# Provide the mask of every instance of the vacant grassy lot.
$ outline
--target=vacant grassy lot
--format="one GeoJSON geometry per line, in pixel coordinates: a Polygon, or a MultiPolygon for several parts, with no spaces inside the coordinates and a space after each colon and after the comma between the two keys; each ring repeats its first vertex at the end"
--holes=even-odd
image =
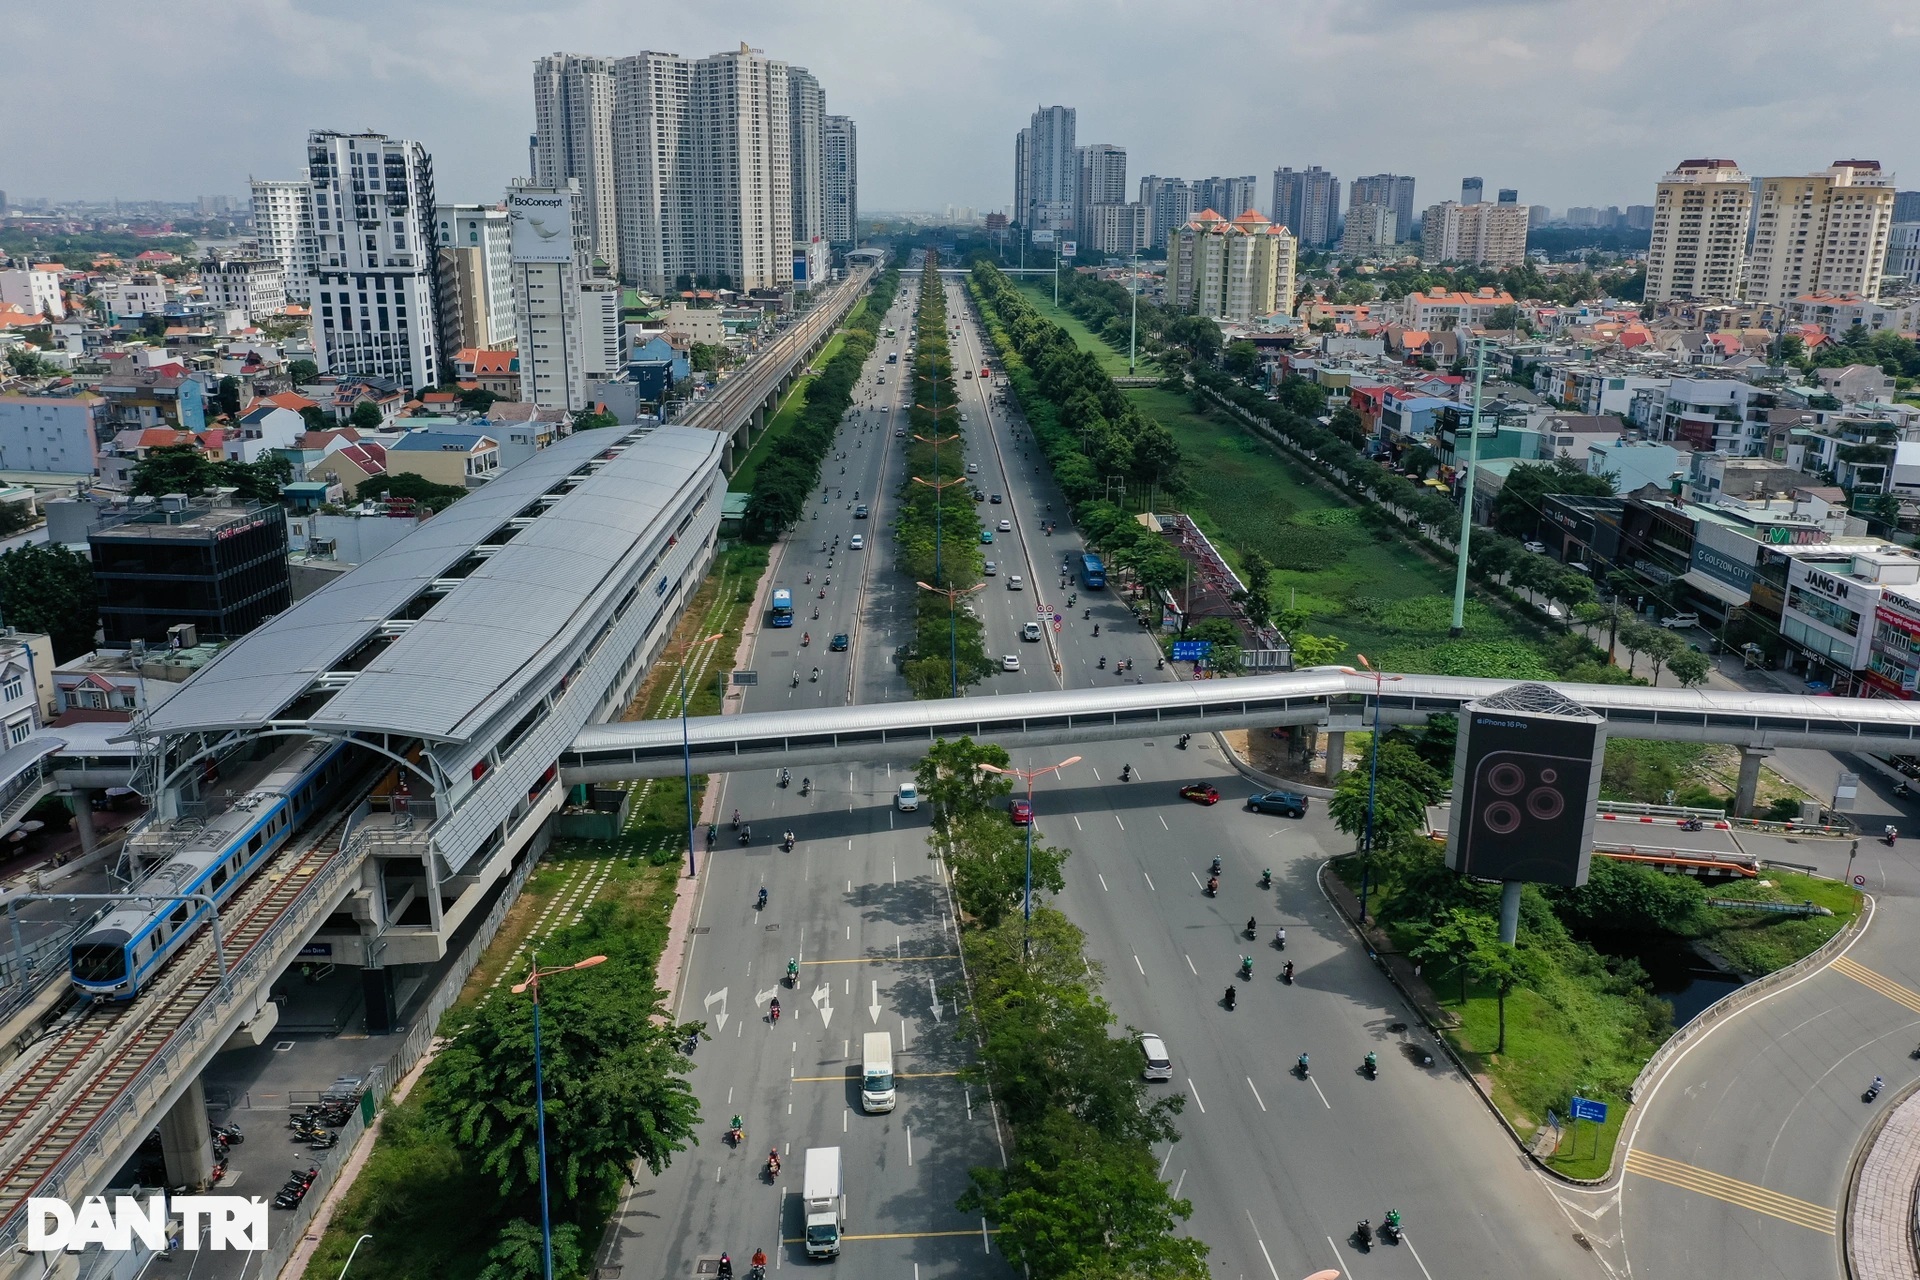
{"type": "MultiPolygon", "coordinates": [[[[1090,350],[1100,357],[1104,369],[1111,376],[1128,377],[1127,360],[1124,341],[1118,350],[1094,333],[1080,320],[1071,313],[1053,305],[1051,284],[1043,277],[1033,278],[1022,278],[1022,287],[1043,317],[1063,327],[1083,349],[1090,350]]],[[[1150,377],[1159,376],[1159,369],[1142,360],[1136,361],[1136,376],[1150,377]]]]}

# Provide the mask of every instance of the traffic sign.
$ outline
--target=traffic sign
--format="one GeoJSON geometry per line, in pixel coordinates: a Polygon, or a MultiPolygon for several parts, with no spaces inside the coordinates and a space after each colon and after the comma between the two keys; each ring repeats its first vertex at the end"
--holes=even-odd
{"type": "Polygon", "coordinates": [[[1570,1118],[1576,1120],[1586,1120],[1598,1123],[1605,1123],[1608,1112],[1608,1104],[1576,1096],[1571,1097],[1570,1118]]]}
{"type": "Polygon", "coordinates": [[[1853,882],[1856,887],[1864,887],[1866,881],[1864,875],[1856,874],[1853,878],[1853,882]]]}
{"type": "Polygon", "coordinates": [[[1172,656],[1175,661],[1199,661],[1211,656],[1212,641],[1177,641],[1172,646],[1172,656]]]}
{"type": "Polygon", "coordinates": [[[736,686],[756,686],[758,682],[758,671],[751,670],[736,670],[731,673],[731,683],[736,686]]]}

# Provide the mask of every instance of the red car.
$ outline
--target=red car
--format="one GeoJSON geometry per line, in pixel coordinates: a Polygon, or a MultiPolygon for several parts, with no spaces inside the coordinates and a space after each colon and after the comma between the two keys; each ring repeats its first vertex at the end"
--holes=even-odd
{"type": "Polygon", "coordinates": [[[1214,786],[1202,783],[1196,783],[1181,788],[1179,792],[1180,797],[1200,804],[1210,806],[1218,803],[1220,798],[1219,793],[1214,786]]]}
{"type": "Polygon", "coordinates": [[[1023,799],[1016,799],[1010,802],[1010,815],[1012,823],[1019,826],[1031,825],[1033,818],[1031,803],[1023,799]]]}

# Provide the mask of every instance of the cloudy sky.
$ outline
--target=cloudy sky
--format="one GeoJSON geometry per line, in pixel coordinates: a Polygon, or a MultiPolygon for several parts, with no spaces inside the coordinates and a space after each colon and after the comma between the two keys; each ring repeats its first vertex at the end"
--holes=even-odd
{"type": "Polygon", "coordinates": [[[1386,170],[1417,176],[1419,203],[1456,196],[1462,174],[1518,189],[1525,204],[1644,204],[1659,173],[1687,155],[1728,156],[1752,174],[1815,170],[1838,158],[1875,158],[1920,188],[1911,76],[1920,47],[1920,7],[1911,0],[1702,0],[1629,6],[1588,0],[1025,0],[264,0],[233,3],[69,0],[6,7],[6,43],[42,54],[8,60],[8,125],[0,131],[0,188],[15,196],[180,198],[244,191],[248,176],[296,177],[309,127],[372,128],[421,140],[432,152],[441,199],[491,200],[526,167],[533,57],[554,50],[617,55],[650,48],[703,56],[744,42],[815,71],[832,110],[859,121],[862,211],[1002,206],[1011,201],[1012,137],[1038,103],[1078,107],[1078,139],[1128,147],[1130,175],[1259,174],[1262,203],[1275,166],[1322,164],[1343,178],[1386,170]]]}

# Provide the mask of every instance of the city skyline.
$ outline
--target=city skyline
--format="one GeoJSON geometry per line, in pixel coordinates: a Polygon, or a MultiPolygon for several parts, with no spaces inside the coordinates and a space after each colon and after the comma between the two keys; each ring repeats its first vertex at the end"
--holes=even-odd
{"type": "Polygon", "coordinates": [[[1867,2],[1819,15],[1784,3],[1707,2],[1674,13],[1618,15],[1565,4],[1463,0],[1414,15],[1368,0],[1325,11],[1291,3],[1197,8],[1182,28],[1200,36],[1199,15],[1212,14],[1236,38],[1168,47],[1151,25],[1118,15],[1104,27],[1073,6],[1038,13],[994,0],[963,8],[856,0],[835,7],[833,20],[756,0],[719,14],[666,9],[639,34],[609,0],[580,0],[530,13],[508,6],[315,6],[271,0],[248,25],[196,26],[173,11],[137,11],[81,0],[59,12],[22,11],[12,31],[27,45],[54,40],[93,15],[122,38],[103,43],[87,95],[68,94],[52,64],[22,66],[14,84],[23,101],[62,101],[60,126],[14,130],[0,147],[0,189],[55,199],[189,199],[208,192],[244,194],[248,177],[272,177],[309,128],[379,129],[421,141],[436,157],[436,181],[447,200],[489,200],[525,170],[535,111],[525,70],[531,57],[558,50],[612,57],[653,48],[700,59],[745,43],[812,71],[830,89],[829,110],[862,121],[862,205],[869,210],[939,209],[950,202],[991,211],[1013,204],[1006,142],[1040,102],[1075,107],[1081,136],[1126,148],[1132,173],[1269,173],[1279,165],[1319,164],[1337,175],[1401,172],[1438,196],[1472,175],[1550,207],[1644,203],[1653,183],[1682,155],[1735,155],[1748,173],[1807,172],[1845,154],[1876,156],[1891,172],[1918,171],[1896,114],[1850,112],[1819,90],[1822,66],[1864,80],[1898,71],[1920,47],[1920,30],[1891,3],[1867,2]],[[229,144],[189,164],[127,124],[145,110],[135,63],[174,49],[227,67],[229,144]],[[1194,119],[1110,72],[1137,62],[1217,81],[1266,65],[1284,49],[1298,89],[1289,119],[1316,140],[1311,156],[1275,142],[1267,117],[1252,111],[1196,130],[1194,119]],[[1422,47],[1426,66],[1497,63],[1506,88],[1465,105],[1446,135],[1394,142],[1397,95],[1348,95],[1352,68],[1422,47]],[[1719,51],[1715,78],[1681,73],[1681,59],[1708,41],[1719,51]],[[1764,69],[1788,49],[1803,74],[1782,79],[1764,69]],[[1620,138],[1616,146],[1582,151],[1568,138],[1620,138]],[[332,107],[342,81],[354,83],[351,107],[332,107]],[[285,109],[310,92],[311,110],[285,109]]]}

